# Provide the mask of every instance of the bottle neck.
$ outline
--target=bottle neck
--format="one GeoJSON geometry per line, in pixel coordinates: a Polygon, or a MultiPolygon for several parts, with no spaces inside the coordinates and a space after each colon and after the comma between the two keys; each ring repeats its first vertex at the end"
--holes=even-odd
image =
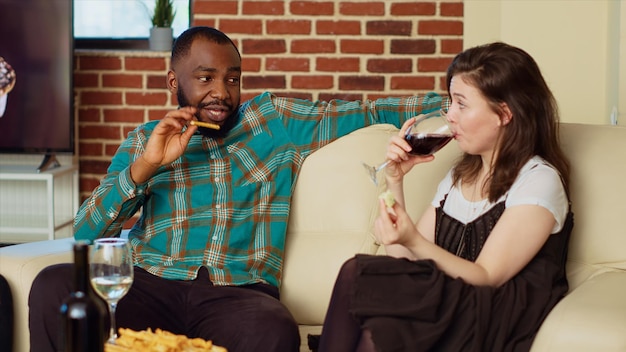
{"type": "Polygon", "coordinates": [[[74,275],[74,280],[75,290],[78,292],[88,293],[89,285],[89,266],[88,262],[89,246],[85,243],[76,243],[74,246],[74,257],[75,262],[74,275]]]}

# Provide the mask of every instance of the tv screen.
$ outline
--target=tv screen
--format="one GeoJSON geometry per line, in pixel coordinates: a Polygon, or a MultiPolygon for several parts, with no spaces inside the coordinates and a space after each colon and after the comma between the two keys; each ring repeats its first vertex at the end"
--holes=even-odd
{"type": "Polygon", "coordinates": [[[0,0],[0,153],[74,153],[74,118],[72,76],[73,72],[73,32],[72,21],[73,11],[72,0],[0,0]]]}

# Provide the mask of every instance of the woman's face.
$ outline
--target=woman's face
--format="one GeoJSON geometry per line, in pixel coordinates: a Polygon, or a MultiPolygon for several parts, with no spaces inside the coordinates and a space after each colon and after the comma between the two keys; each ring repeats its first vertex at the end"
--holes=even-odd
{"type": "Polygon", "coordinates": [[[478,89],[464,81],[462,76],[456,75],[451,80],[450,89],[450,93],[452,100],[448,113],[448,118],[455,133],[455,138],[460,149],[464,152],[474,155],[481,155],[487,158],[491,157],[496,146],[500,130],[503,124],[498,114],[492,110],[484,96],[478,89]]]}

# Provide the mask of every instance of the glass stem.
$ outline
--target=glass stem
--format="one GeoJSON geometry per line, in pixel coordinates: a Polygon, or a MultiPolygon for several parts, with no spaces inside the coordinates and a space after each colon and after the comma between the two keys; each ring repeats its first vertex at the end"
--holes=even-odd
{"type": "Polygon", "coordinates": [[[117,305],[117,302],[110,302],[109,304],[110,320],[110,333],[108,341],[109,343],[114,344],[118,336],[117,335],[117,331],[115,321],[115,317],[117,305]]]}
{"type": "Polygon", "coordinates": [[[381,164],[380,165],[376,167],[376,172],[378,172],[385,168],[391,161],[392,160],[387,160],[381,164]]]}

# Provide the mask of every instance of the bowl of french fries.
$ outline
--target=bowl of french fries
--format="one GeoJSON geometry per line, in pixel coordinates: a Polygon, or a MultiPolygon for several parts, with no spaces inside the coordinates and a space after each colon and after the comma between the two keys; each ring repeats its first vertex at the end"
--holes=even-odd
{"type": "Polygon", "coordinates": [[[147,330],[137,331],[131,329],[119,328],[119,336],[114,344],[107,343],[105,346],[105,352],[127,352],[131,351],[138,352],[199,352],[203,351],[216,352],[227,352],[226,348],[215,345],[210,341],[205,340],[201,338],[188,338],[187,336],[174,334],[157,328],[153,331],[149,327],[147,330]]]}

